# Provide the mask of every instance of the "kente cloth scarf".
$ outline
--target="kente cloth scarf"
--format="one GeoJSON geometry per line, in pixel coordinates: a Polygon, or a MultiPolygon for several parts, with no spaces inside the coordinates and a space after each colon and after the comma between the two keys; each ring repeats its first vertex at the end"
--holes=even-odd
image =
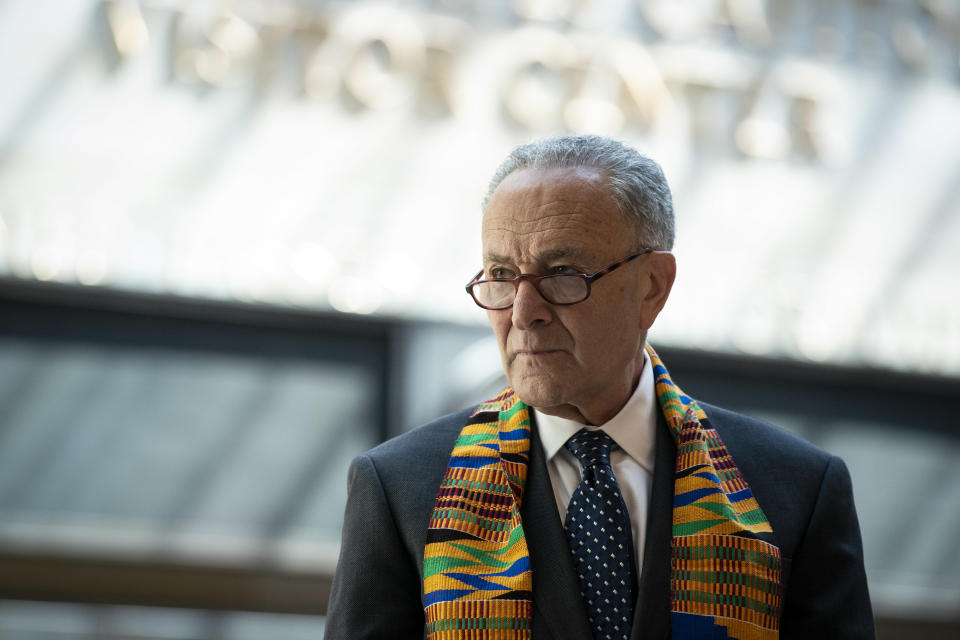
{"type": "MultiPolygon", "coordinates": [[[[426,627],[430,640],[510,640],[531,638],[533,575],[520,515],[530,450],[530,411],[509,388],[476,408],[456,441],[429,521],[423,566],[426,627]]],[[[654,371],[657,399],[677,448],[671,542],[671,623],[673,640],[700,639],[775,640],[779,635],[781,555],[779,549],[754,535],[773,530],[703,409],[675,385],[652,347],[646,346],[654,371]]]]}

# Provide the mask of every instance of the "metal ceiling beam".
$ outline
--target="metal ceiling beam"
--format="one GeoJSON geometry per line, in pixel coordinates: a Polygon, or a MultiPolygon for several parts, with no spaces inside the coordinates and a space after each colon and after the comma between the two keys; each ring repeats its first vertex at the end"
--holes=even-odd
{"type": "Polygon", "coordinates": [[[189,564],[171,561],[64,556],[44,553],[19,553],[0,551],[0,599],[7,599],[177,607],[216,610],[273,612],[321,615],[325,613],[334,571],[298,571],[258,566],[230,566],[207,563],[189,564]]]}

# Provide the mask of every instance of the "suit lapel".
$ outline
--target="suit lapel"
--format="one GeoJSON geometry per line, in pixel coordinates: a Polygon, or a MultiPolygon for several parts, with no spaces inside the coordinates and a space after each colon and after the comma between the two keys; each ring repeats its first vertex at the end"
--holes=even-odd
{"type": "Polygon", "coordinates": [[[658,424],[656,432],[654,473],[647,519],[647,527],[632,636],[633,640],[666,639],[670,629],[670,569],[675,457],[675,444],[662,415],[658,413],[658,424]]]}
{"type": "Polygon", "coordinates": [[[588,638],[592,635],[574,571],[569,549],[557,508],[540,439],[535,424],[531,424],[531,452],[521,514],[532,566],[534,615],[533,620],[533,637],[539,640],[554,638],[588,638]]]}

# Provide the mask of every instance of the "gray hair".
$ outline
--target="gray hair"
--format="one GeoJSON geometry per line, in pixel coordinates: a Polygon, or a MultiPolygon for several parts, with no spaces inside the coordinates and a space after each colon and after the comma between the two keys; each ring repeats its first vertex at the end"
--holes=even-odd
{"type": "Polygon", "coordinates": [[[490,198],[501,182],[514,171],[526,168],[546,168],[593,167],[606,173],[611,196],[620,212],[637,228],[642,243],[648,247],[661,250],[672,250],[674,239],[674,218],[671,192],[661,168],[656,162],[618,141],[595,135],[578,135],[543,139],[515,148],[494,173],[482,204],[484,211],[490,198]]]}

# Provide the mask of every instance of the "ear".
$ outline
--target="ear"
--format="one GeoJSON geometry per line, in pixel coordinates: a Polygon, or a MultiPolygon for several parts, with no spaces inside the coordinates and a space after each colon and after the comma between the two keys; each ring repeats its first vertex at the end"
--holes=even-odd
{"type": "Polygon", "coordinates": [[[676,276],[676,261],[674,255],[667,251],[655,251],[648,256],[647,275],[648,279],[646,291],[640,301],[641,306],[640,315],[642,330],[648,331],[667,301],[676,276]]]}

